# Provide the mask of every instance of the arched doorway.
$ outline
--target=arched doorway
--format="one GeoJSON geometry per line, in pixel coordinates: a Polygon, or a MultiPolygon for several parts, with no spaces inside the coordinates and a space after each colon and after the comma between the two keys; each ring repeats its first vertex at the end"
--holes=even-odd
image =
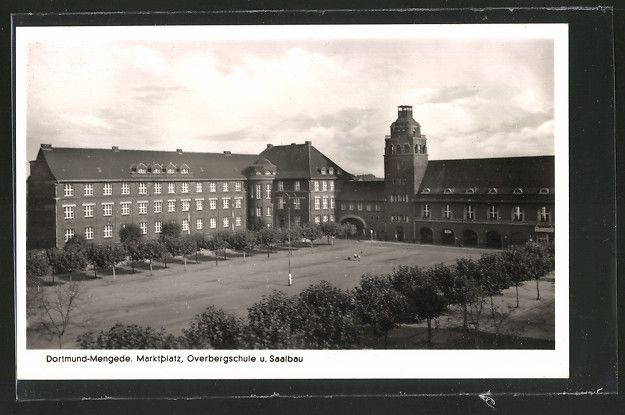
{"type": "Polygon", "coordinates": [[[522,245],[526,243],[528,239],[527,235],[521,232],[514,232],[510,234],[508,241],[509,245],[522,245]]]}
{"type": "Polygon", "coordinates": [[[465,230],[463,233],[463,245],[472,247],[478,245],[478,236],[476,232],[472,230],[465,230]]]}
{"type": "Polygon", "coordinates": [[[503,248],[502,247],[502,240],[501,235],[499,232],[493,231],[487,231],[486,234],[486,246],[490,248],[499,249],[503,248]]]}
{"type": "Polygon", "coordinates": [[[404,241],[404,232],[403,227],[399,226],[396,228],[395,235],[395,239],[398,241],[404,241]]]}
{"type": "Polygon", "coordinates": [[[450,245],[454,245],[455,243],[455,235],[453,230],[449,229],[445,229],[441,230],[441,243],[443,244],[450,245]]]}
{"type": "Polygon", "coordinates": [[[433,233],[431,229],[429,228],[421,228],[420,233],[420,237],[421,243],[424,243],[429,244],[433,243],[433,233]]]}
{"type": "Polygon", "coordinates": [[[353,215],[349,215],[343,217],[339,219],[338,223],[342,225],[348,224],[355,226],[355,232],[347,236],[351,237],[362,238],[365,234],[366,224],[363,219],[357,216],[353,215]]]}

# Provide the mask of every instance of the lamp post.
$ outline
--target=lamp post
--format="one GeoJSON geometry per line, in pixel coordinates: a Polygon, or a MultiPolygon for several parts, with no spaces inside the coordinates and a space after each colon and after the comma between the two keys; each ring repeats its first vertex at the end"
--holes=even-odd
{"type": "Polygon", "coordinates": [[[291,261],[291,257],[292,253],[291,248],[291,231],[290,224],[291,220],[290,217],[291,201],[291,197],[296,198],[297,195],[286,192],[282,194],[287,197],[287,226],[288,248],[288,285],[291,286],[292,284],[291,261]]]}

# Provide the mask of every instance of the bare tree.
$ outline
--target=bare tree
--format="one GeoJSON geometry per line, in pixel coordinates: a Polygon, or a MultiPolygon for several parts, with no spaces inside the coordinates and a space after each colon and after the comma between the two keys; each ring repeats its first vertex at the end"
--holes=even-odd
{"type": "Polygon", "coordinates": [[[39,303],[41,314],[41,326],[46,333],[53,337],[57,337],[59,344],[59,348],[62,348],[63,338],[69,327],[76,324],[74,320],[74,314],[79,304],[80,296],[80,287],[78,283],[69,281],[67,284],[56,285],[45,290],[39,298],[39,303]]]}

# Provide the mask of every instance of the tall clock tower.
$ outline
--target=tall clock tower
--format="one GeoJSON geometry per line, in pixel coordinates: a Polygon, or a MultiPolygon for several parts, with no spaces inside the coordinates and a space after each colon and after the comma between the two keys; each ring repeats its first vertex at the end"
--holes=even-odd
{"type": "Polygon", "coordinates": [[[426,170],[428,161],[427,144],[426,136],[421,134],[421,128],[419,123],[413,119],[412,106],[403,105],[398,107],[398,116],[396,121],[391,124],[390,133],[385,139],[384,165],[385,175],[385,200],[386,232],[387,239],[413,241],[413,229],[414,216],[412,198],[418,191],[426,170]]]}

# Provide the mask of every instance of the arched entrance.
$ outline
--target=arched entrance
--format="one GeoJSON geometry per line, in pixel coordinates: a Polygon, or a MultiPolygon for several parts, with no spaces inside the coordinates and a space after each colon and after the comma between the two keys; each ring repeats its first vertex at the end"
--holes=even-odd
{"type": "Polygon", "coordinates": [[[521,232],[514,232],[510,234],[508,241],[509,245],[522,245],[526,243],[528,239],[527,235],[521,232]]]}
{"type": "Polygon", "coordinates": [[[453,230],[449,229],[445,229],[441,230],[441,243],[443,244],[450,245],[454,245],[455,243],[455,235],[453,230]]]}
{"type": "Polygon", "coordinates": [[[486,246],[490,248],[499,249],[503,248],[502,247],[502,240],[501,235],[499,232],[493,231],[487,231],[486,234],[486,246]]]}
{"type": "Polygon", "coordinates": [[[399,226],[398,226],[395,231],[395,239],[398,241],[404,241],[404,232],[403,227],[399,226]]]}
{"type": "Polygon", "coordinates": [[[472,247],[478,245],[478,237],[476,232],[472,230],[465,230],[463,233],[463,245],[472,247]]]}
{"type": "Polygon", "coordinates": [[[338,223],[342,225],[349,224],[355,226],[356,230],[355,234],[349,236],[354,236],[358,238],[363,237],[366,227],[365,221],[361,217],[353,215],[348,215],[339,219],[338,223]]]}
{"type": "Polygon", "coordinates": [[[429,244],[433,243],[433,233],[431,229],[429,228],[421,228],[420,233],[420,239],[421,243],[424,243],[429,244]]]}

